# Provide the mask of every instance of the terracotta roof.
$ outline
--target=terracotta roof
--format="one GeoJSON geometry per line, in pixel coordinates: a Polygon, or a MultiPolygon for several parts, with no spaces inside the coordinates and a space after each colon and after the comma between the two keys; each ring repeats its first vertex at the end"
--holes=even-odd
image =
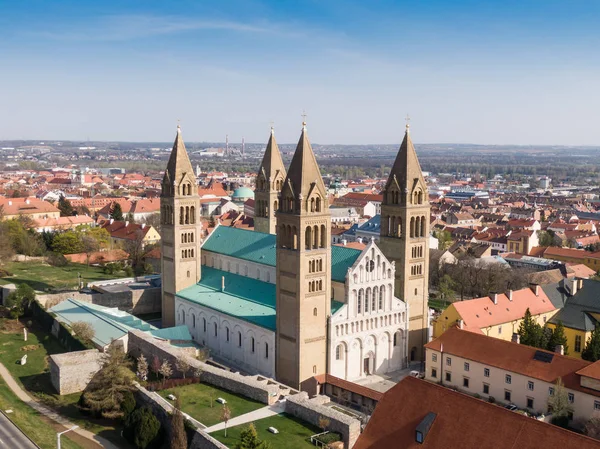
{"type": "Polygon", "coordinates": [[[583,368],[576,372],[579,374],[579,375],[600,380],[600,361],[596,361],[596,362],[590,364],[583,368]]]}
{"type": "Polygon", "coordinates": [[[537,246],[539,247],[533,247],[528,255],[534,257],[543,257],[547,247],[537,246]]]}
{"type": "Polygon", "coordinates": [[[552,256],[565,257],[578,258],[583,259],[587,258],[596,259],[600,259],[600,252],[593,253],[583,250],[567,248],[552,247],[548,247],[544,253],[544,257],[548,258],[552,258],[552,256]]]}
{"type": "Polygon", "coordinates": [[[6,198],[0,197],[0,207],[3,207],[3,211],[5,215],[18,215],[20,214],[25,215],[37,213],[55,213],[60,211],[53,205],[49,202],[38,199],[34,197],[22,198],[6,198]]]}
{"type": "Polygon", "coordinates": [[[535,449],[544,448],[579,449],[600,449],[600,441],[507,410],[500,406],[409,376],[387,392],[377,406],[363,433],[359,437],[353,449],[459,448],[464,449],[535,449]],[[416,428],[430,412],[436,415],[422,443],[416,443],[416,428]]]}
{"type": "Polygon", "coordinates": [[[131,223],[123,221],[113,221],[112,224],[109,220],[100,225],[109,232],[112,238],[121,239],[134,240],[138,237],[139,233],[144,237],[152,227],[141,224],[131,223]]]}
{"type": "Polygon", "coordinates": [[[82,215],[78,216],[69,216],[63,217],[42,219],[38,219],[34,220],[35,226],[37,228],[57,227],[58,228],[69,228],[84,224],[93,224],[94,220],[90,217],[86,215],[82,215]]]}
{"type": "Polygon", "coordinates": [[[496,305],[490,297],[485,297],[469,300],[454,302],[452,305],[456,310],[463,320],[465,328],[477,332],[482,328],[521,319],[524,315],[528,307],[532,315],[537,315],[546,312],[557,310],[542,289],[538,289],[539,297],[529,288],[525,288],[512,292],[512,301],[509,300],[506,294],[497,294],[497,303],[496,305]]]}
{"type": "Polygon", "coordinates": [[[363,243],[359,242],[349,242],[345,244],[345,245],[341,243],[334,244],[334,246],[339,246],[344,247],[357,249],[362,251],[363,250],[365,249],[367,245],[363,243]]]}
{"type": "Polygon", "coordinates": [[[581,387],[577,372],[591,363],[584,360],[561,355],[553,352],[540,350],[536,348],[511,342],[481,334],[477,334],[454,327],[449,329],[436,339],[426,344],[425,347],[440,352],[442,344],[444,353],[474,361],[497,368],[554,384],[560,376],[563,380],[565,387],[596,396],[600,396],[600,391],[581,387]],[[534,355],[539,351],[554,355],[550,363],[534,360],[534,355]]]}
{"type": "Polygon", "coordinates": [[[566,265],[567,277],[588,278],[593,277],[597,272],[583,264],[579,264],[567,263],[566,265]]]}
{"type": "Polygon", "coordinates": [[[564,277],[560,269],[556,267],[556,269],[547,270],[543,271],[530,273],[527,277],[529,283],[541,285],[557,283],[564,279],[564,277]]]}
{"type": "MultiPolygon", "coordinates": [[[[114,249],[116,250],[103,251],[99,251],[91,253],[89,263],[91,264],[106,263],[118,261],[127,260],[129,256],[128,253],[120,249],[114,249]]],[[[66,259],[73,263],[86,264],[87,262],[87,255],[84,253],[79,253],[77,254],[69,254],[65,255],[66,259]]]]}
{"type": "Polygon", "coordinates": [[[378,401],[383,397],[383,393],[355,383],[337,377],[329,374],[321,374],[313,377],[320,384],[328,384],[336,386],[343,389],[360,395],[378,401]]]}

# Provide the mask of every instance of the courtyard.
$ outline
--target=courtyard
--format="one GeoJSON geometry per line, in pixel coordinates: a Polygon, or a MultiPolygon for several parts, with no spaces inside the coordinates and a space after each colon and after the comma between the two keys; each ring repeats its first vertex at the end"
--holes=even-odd
{"type": "Polygon", "coordinates": [[[207,384],[199,383],[167,389],[157,392],[169,402],[173,404],[167,397],[172,394],[180,399],[182,411],[186,413],[207,427],[220,423],[222,420],[222,415],[223,405],[216,401],[218,397],[225,399],[230,410],[232,418],[257,410],[265,406],[264,404],[207,384]]]}

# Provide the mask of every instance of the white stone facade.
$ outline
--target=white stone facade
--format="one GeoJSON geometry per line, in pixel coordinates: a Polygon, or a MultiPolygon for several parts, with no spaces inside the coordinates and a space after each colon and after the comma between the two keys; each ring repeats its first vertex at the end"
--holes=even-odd
{"type": "Polygon", "coordinates": [[[407,343],[407,325],[408,311],[407,304],[393,296],[395,266],[386,259],[375,243],[371,242],[348,272],[346,302],[331,318],[329,333],[329,350],[330,354],[328,372],[337,377],[351,381],[373,374],[381,374],[406,367],[407,343]]]}
{"type": "Polygon", "coordinates": [[[249,277],[273,284],[276,284],[276,267],[253,262],[203,250],[202,253],[202,265],[203,265],[243,276],[249,277]]]}
{"type": "Polygon", "coordinates": [[[183,299],[176,296],[176,324],[187,326],[194,340],[208,348],[212,355],[230,362],[232,366],[236,367],[250,374],[261,374],[268,377],[275,378],[275,332],[240,319],[235,318],[183,299]]]}

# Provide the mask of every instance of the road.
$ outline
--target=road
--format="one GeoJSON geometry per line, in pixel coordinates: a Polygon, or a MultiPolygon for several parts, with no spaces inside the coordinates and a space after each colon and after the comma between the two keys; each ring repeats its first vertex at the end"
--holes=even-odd
{"type": "Polygon", "coordinates": [[[7,418],[4,414],[0,413],[0,449],[39,449],[7,418]]]}

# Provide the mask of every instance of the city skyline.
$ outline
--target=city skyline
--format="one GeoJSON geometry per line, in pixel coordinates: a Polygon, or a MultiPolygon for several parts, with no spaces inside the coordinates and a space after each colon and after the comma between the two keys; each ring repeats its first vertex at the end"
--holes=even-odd
{"type": "Polygon", "coordinates": [[[48,139],[117,141],[168,141],[179,118],[187,141],[222,141],[227,133],[232,141],[264,142],[268,139],[269,122],[273,119],[279,141],[292,143],[298,139],[304,108],[312,141],[324,144],[395,144],[402,139],[405,115],[409,113],[416,143],[451,143],[561,145],[600,145],[600,132],[595,125],[600,115],[594,106],[600,99],[595,48],[600,40],[594,26],[600,4],[546,2],[542,10],[531,3],[507,2],[478,3],[463,1],[447,6],[443,1],[420,4],[385,2],[365,6],[357,2],[307,2],[300,6],[267,1],[196,4],[187,2],[165,5],[159,2],[94,4],[63,1],[50,5],[38,1],[28,5],[4,3],[0,22],[5,34],[0,46],[6,65],[0,92],[5,104],[0,113],[0,139],[48,139]]]}

